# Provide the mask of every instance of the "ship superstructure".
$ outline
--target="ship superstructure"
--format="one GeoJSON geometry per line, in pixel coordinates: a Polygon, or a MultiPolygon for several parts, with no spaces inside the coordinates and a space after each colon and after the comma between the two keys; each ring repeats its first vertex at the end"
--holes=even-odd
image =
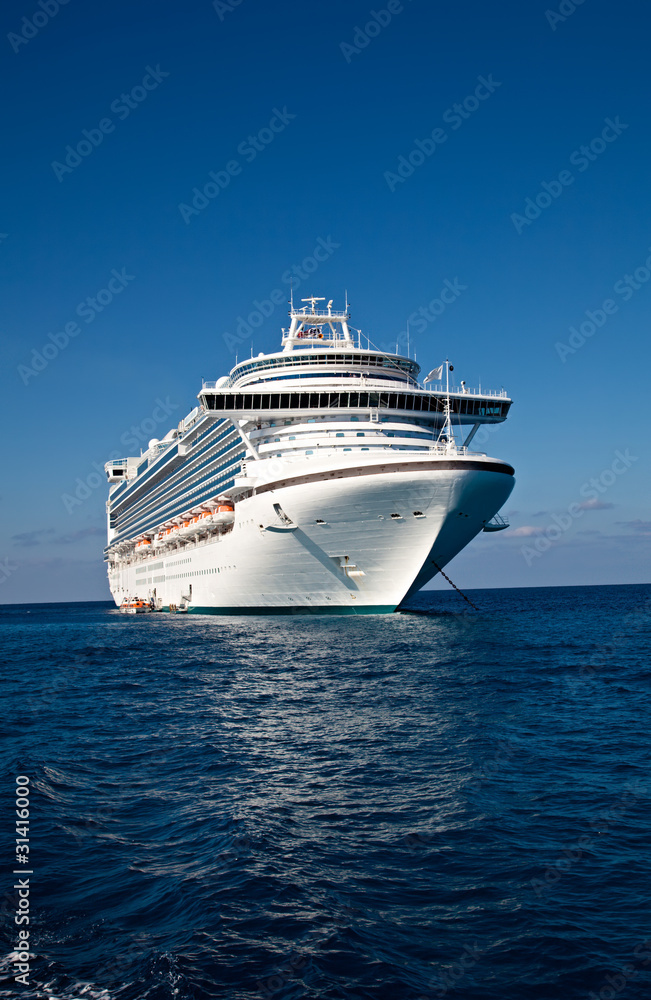
{"type": "Polygon", "coordinates": [[[512,403],[504,391],[490,393],[449,386],[450,367],[443,365],[445,384],[419,384],[420,367],[412,358],[362,346],[361,337],[350,329],[348,307],[339,313],[313,296],[290,310],[290,328],[283,330],[281,351],[240,362],[229,375],[202,385],[197,406],[161,440],[153,439],[144,455],[106,463],[109,484],[107,557],[110,588],[117,604],[141,599],[158,608],[202,613],[360,613],[393,611],[405,597],[421,588],[482,530],[498,530],[506,525],[497,513],[513,489],[513,467],[469,448],[480,425],[504,422],[512,403]]]}

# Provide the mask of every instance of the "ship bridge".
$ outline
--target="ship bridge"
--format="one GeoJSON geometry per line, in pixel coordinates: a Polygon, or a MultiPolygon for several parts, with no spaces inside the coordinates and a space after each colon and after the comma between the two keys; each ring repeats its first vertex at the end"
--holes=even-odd
{"type": "Polygon", "coordinates": [[[456,424],[499,423],[506,420],[512,401],[505,393],[493,394],[474,392],[470,390],[448,394],[439,390],[414,389],[410,391],[386,391],[358,387],[308,391],[297,388],[281,389],[257,386],[241,390],[211,387],[211,383],[205,383],[199,397],[203,410],[235,419],[255,420],[261,415],[277,417],[290,416],[314,417],[315,411],[360,412],[384,411],[407,414],[417,413],[435,425],[441,426],[445,419],[449,397],[449,411],[456,424]]]}
{"type": "Polygon", "coordinates": [[[282,345],[285,352],[291,352],[297,347],[303,347],[308,344],[338,348],[352,348],[356,346],[348,325],[350,317],[347,300],[344,312],[332,311],[333,299],[329,300],[326,309],[317,309],[317,303],[325,301],[325,298],[310,297],[300,300],[306,305],[302,308],[294,308],[292,295],[290,314],[290,327],[288,331],[283,329],[282,345]]]}

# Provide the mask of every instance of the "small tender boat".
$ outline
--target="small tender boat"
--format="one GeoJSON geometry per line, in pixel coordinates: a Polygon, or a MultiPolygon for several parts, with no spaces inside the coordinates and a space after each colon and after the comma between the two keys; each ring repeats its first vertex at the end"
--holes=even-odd
{"type": "Polygon", "coordinates": [[[150,613],[153,610],[151,604],[139,599],[125,599],[121,604],[119,609],[121,613],[130,614],[150,613]]]}

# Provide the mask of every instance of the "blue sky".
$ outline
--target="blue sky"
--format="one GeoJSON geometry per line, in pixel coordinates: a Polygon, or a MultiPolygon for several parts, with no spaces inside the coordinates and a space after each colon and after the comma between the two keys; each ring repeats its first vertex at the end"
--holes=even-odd
{"type": "Polygon", "coordinates": [[[126,444],[160,436],[194,406],[201,378],[218,378],[251,352],[276,350],[286,307],[263,304],[297,266],[297,292],[351,300],[354,321],[376,344],[389,348],[411,317],[411,348],[426,371],[448,356],[468,385],[507,389],[515,401],[509,420],[480,445],[516,467],[517,485],[507,507],[511,530],[481,537],[450,565],[449,574],[462,587],[648,582],[651,527],[647,423],[651,266],[649,9],[646,4],[584,1],[429,4],[422,0],[375,4],[338,0],[270,4],[257,0],[189,0],[181,6],[140,2],[103,5],[9,0],[1,12],[4,159],[1,233],[4,445],[0,602],[109,598],[102,557],[106,488],[97,471],[111,454],[135,451],[126,444]],[[237,325],[255,310],[256,299],[271,315],[235,348],[237,325]],[[422,316],[448,280],[460,291],[441,316],[422,316]]]}

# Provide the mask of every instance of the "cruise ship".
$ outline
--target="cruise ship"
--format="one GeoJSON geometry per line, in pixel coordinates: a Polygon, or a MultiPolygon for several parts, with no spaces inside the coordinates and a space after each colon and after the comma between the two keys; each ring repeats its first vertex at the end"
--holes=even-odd
{"type": "Polygon", "coordinates": [[[107,562],[110,589],[118,607],[145,601],[152,609],[204,614],[330,613],[341,614],[389,613],[430,581],[481,531],[496,531],[508,526],[498,512],[513,490],[515,470],[507,463],[470,448],[480,426],[505,421],[512,402],[505,392],[484,392],[450,384],[451,365],[443,364],[419,383],[420,367],[413,358],[375,348],[350,326],[349,306],[339,312],[313,296],[290,308],[290,326],[282,331],[281,351],[238,362],[228,375],[202,385],[197,406],[160,440],[152,438],[145,453],[105,464],[109,485],[107,562]]]}

